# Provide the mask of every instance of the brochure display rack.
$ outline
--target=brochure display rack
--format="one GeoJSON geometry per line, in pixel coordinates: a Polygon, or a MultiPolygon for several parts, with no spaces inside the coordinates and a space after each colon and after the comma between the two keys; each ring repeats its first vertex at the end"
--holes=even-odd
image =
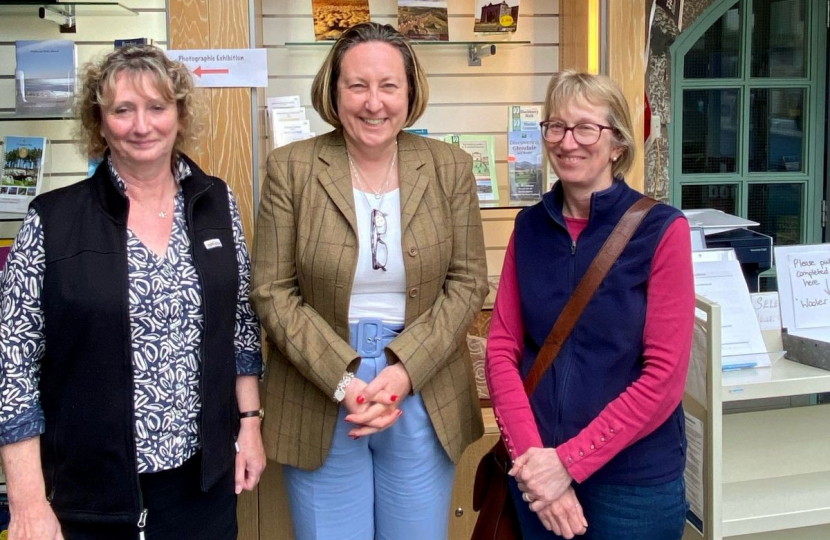
{"type": "Polygon", "coordinates": [[[720,540],[726,538],[750,540],[814,540],[830,538],[830,427],[830,405],[815,405],[729,414],[724,414],[724,404],[764,398],[811,395],[830,391],[830,372],[783,359],[777,361],[770,367],[727,372],[721,370],[721,307],[698,295],[692,356],[684,401],[689,443],[686,480],[691,507],[684,540],[720,540]]]}

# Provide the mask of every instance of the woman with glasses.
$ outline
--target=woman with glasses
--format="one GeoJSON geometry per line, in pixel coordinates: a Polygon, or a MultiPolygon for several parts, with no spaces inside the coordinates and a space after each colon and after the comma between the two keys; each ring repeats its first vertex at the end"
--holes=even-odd
{"type": "Polygon", "coordinates": [[[483,429],[465,335],[488,290],[482,229],[470,156],[450,145],[401,131],[421,117],[429,98],[426,77],[409,43],[391,26],[365,22],[345,31],[335,44],[312,84],[312,106],[335,131],[277,149],[269,156],[255,238],[252,301],[268,336],[267,392],[264,440],[268,456],[282,463],[297,540],[446,538],[455,464],[466,447],[482,435],[483,429]]]}
{"type": "Polygon", "coordinates": [[[649,212],[597,290],[530,400],[522,385],[546,337],[589,266],[625,212],[643,196],[625,184],[623,176],[634,161],[634,141],[628,106],[618,86],[607,77],[566,71],[554,76],[548,87],[541,130],[550,162],[560,180],[540,203],[519,213],[504,263],[488,341],[486,375],[495,412],[506,445],[513,459],[511,490],[525,540],[567,538],[582,534],[593,540],[670,540],[682,538],[686,509],[683,475],[685,460],[684,416],[681,402],[689,358],[694,310],[694,297],[689,226],[680,211],[660,203],[649,212]]]}

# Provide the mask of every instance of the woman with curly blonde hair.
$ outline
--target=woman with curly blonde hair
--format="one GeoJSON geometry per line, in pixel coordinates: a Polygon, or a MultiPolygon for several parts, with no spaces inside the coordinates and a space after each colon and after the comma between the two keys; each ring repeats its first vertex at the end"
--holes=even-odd
{"type": "Polygon", "coordinates": [[[259,428],[261,416],[257,385],[262,369],[258,321],[248,302],[250,265],[237,206],[226,183],[205,173],[181,151],[196,131],[192,79],[186,68],[151,45],[121,48],[86,68],[79,100],[80,133],[87,155],[103,159],[93,175],[80,183],[35,197],[9,256],[0,287],[2,314],[0,337],[0,451],[6,471],[11,512],[10,540],[37,539],[233,539],[237,538],[236,495],[255,486],[266,462],[259,428]]]}

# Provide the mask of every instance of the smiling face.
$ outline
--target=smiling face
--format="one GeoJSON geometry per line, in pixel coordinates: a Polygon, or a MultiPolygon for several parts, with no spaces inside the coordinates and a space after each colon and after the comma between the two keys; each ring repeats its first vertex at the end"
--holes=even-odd
{"type": "MultiPolygon", "coordinates": [[[[564,186],[570,185],[588,189],[592,192],[610,187],[613,181],[612,167],[614,158],[618,158],[623,153],[623,149],[615,144],[612,130],[602,130],[599,140],[594,145],[582,145],[574,139],[572,131],[566,132],[565,137],[558,143],[545,142],[551,165],[564,186]]],[[[583,99],[573,99],[561,109],[552,113],[547,120],[563,122],[569,127],[582,123],[590,123],[609,126],[608,107],[594,105],[583,99]]]]}
{"type": "Polygon", "coordinates": [[[102,107],[101,134],[105,139],[115,161],[127,163],[132,166],[158,164],[169,165],[180,125],[177,105],[166,100],[158,90],[152,77],[147,73],[133,74],[122,72],[116,76],[112,95],[105,96],[109,104],[102,107]]]}
{"type": "Polygon", "coordinates": [[[387,43],[372,41],[355,45],[343,55],[337,85],[337,112],[347,140],[352,147],[360,151],[383,150],[393,143],[405,124],[408,112],[408,86],[403,57],[399,50],[387,43]]]}

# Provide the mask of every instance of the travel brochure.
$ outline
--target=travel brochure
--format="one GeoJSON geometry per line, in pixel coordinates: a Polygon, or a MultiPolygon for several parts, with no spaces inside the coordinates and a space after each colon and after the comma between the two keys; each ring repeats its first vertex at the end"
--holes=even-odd
{"type": "Polygon", "coordinates": [[[543,113],[541,105],[510,105],[508,109],[508,165],[510,188],[510,202],[522,202],[538,200],[549,186],[543,182],[543,165],[546,153],[541,138],[540,123],[543,113]]]}
{"type": "Polygon", "coordinates": [[[398,0],[398,30],[407,37],[412,40],[439,41],[449,41],[447,0],[398,0]]]}
{"type": "Polygon", "coordinates": [[[510,202],[517,202],[537,200],[541,199],[543,187],[543,147],[540,136],[538,131],[512,131],[508,133],[508,166],[510,186],[510,202]]]}
{"type": "Polygon", "coordinates": [[[470,154],[473,159],[473,172],[476,180],[478,197],[480,201],[495,201],[499,199],[498,188],[495,166],[494,135],[462,134],[460,135],[447,135],[444,141],[459,147],[470,154]]]}
{"type": "Polygon", "coordinates": [[[27,137],[7,136],[4,140],[3,150],[4,162],[2,174],[0,181],[0,212],[17,213],[23,214],[27,211],[29,203],[41,190],[46,143],[46,137],[27,137]]]}
{"type": "Polygon", "coordinates": [[[71,113],[75,91],[76,79],[76,50],[74,42],[70,40],[20,40],[15,42],[16,48],[15,91],[16,113],[22,115],[62,115],[71,113]]]}
{"type": "Polygon", "coordinates": [[[315,133],[310,131],[310,122],[307,118],[306,109],[300,105],[300,95],[272,97],[267,99],[267,112],[272,149],[283,146],[293,142],[314,137],[315,133]]]}

